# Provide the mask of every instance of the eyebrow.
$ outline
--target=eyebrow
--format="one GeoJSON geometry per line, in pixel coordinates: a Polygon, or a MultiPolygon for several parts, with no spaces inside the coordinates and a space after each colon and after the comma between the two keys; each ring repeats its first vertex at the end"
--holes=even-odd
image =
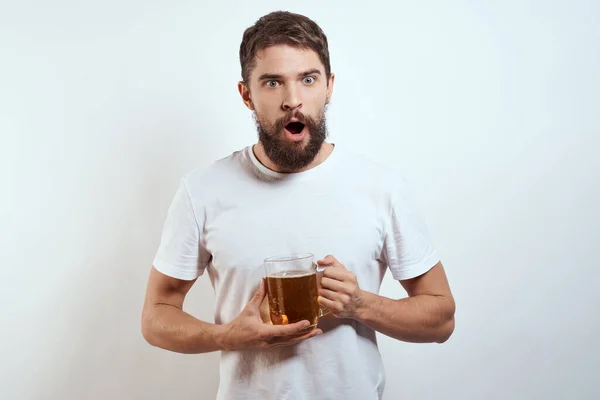
{"type": "MultiPolygon", "coordinates": [[[[259,81],[266,80],[273,80],[282,79],[284,75],[276,74],[266,73],[261,75],[258,79],[259,81]]],[[[298,77],[304,77],[308,75],[311,75],[316,74],[321,75],[321,71],[318,69],[314,68],[309,70],[308,70],[298,74],[298,77]]]]}

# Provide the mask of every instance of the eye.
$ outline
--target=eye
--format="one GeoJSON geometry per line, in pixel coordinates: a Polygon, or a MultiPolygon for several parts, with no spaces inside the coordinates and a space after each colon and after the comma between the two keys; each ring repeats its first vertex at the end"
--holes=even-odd
{"type": "Polygon", "coordinates": [[[270,80],[272,81],[267,81],[266,84],[268,87],[273,88],[278,87],[276,86],[280,83],[278,81],[270,80]]]}
{"type": "Polygon", "coordinates": [[[311,76],[306,76],[308,77],[304,77],[303,82],[308,85],[313,84],[315,82],[315,78],[311,76]]]}

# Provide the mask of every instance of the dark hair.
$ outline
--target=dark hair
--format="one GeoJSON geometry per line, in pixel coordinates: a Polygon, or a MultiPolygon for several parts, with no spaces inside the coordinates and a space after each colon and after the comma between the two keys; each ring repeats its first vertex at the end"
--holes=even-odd
{"type": "Polygon", "coordinates": [[[331,71],[327,37],[319,26],[312,20],[302,15],[284,11],[277,11],[268,14],[257,20],[254,25],[246,29],[240,46],[239,55],[241,67],[242,80],[248,84],[249,77],[256,64],[255,57],[258,51],[274,45],[287,45],[307,49],[311,49],[316,52],[324,66],[327,79],[330,78],[331,71]]]}

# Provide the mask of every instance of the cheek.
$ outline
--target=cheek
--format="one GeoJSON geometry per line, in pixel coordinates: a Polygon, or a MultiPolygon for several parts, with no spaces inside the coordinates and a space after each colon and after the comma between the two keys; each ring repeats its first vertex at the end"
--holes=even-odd
{"type": "Polygon", "coordinates": [[[305,101],[306,105],[310,107],[311,111],[315,112],[319,111],[320,112],[325,105],[327,95],[326,91],[311,91],[305,94],[305,101]]]}
{"type": "Polygon", "coordinates": [[[270,119],[274,117],[278,113],[281,103],[273,96],[273,97],[256,99],[254,102],[254,107],[257,113],[262,116],[270,119]]]}
{"type": "Polygon", "coordinates": [[[255,110],[258,117],[261,122],[264,123],[272,124],[277,118],[269,107],[263,107],[256,107],[255,110]]]}

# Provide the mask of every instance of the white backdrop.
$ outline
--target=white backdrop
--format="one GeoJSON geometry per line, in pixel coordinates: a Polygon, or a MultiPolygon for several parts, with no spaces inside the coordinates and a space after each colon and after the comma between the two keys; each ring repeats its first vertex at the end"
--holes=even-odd
{"type": "MultiPolygon", "coordinates": [[[[329,117],[331,140],[406,171],[444,261],[458,305],[455,335],[445,344],[407,344],[379,337],[388,377],[385,399],[600,399],[597,334],[600,329],[598,242],[600,238],[600,158],[596,152],[600,142],[600,2],[568,1],[288,2],[274,1],[232,2],[109,0],[101,1],[1,1],[0,12],[0,104],[1,236],[0,391],[2,399],[214,399],[218,382],[218,354],[184,356],[149,347],[140,334],[140,314],[148,273],[168,206],[182,174],[193,168],[206,165],[256,140],[253,122],[235,90],[240,73],[237,53],[243,30],[264,13],[281,8],[306,14],[323,26],[331,45],[332,67],[337,76],[329,117]]],[[[190,295],[185,308],[197,317],[212,321],[213,293],[207,278],[202,276],[190,295]]],[[[388,274],[381,293],[395,298],[406,294],[388,274]]]]}

